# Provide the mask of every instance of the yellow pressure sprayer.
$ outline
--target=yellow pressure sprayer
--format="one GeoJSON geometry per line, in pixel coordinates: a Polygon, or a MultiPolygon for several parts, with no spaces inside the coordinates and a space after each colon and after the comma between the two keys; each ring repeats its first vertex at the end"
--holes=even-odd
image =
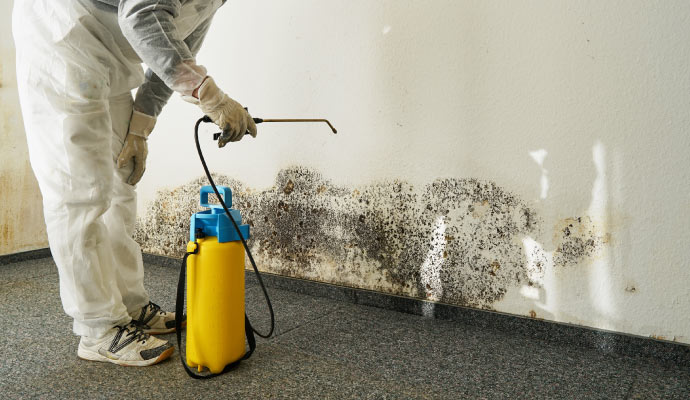
{"type": "MultiPolygon", "coordinates": [[[[205,365],[211,373],[219,373],[228,365],[239,360],[245,356],[245,336],[252,342],[252,331],[245,332],[245,327],[251,329],[251,325],[245,322],[244,287],[244,250],[238,234],[225,214],[222,206],[208,203],[208,195],[214,191],[211,186],[202,186],[201,191],[201,205],[210,209],[192,215],[190,226],[190,240],[186,252],[191,253],[187,261],[187,336],[186,353],[187,365],[197,368],[200,373],[205,365]]],[[[241,217],[239,211],[230,209],[232,217],[239,226],[242,237],[249,240],[249,225],[241,225],[241,217]]],[[[229,208],[232,204],[232,194],[228,187],[221,186],[217,188],[221,194],[224,202],[229,208]]]]}
{"type": "MultiPolygon", "coordinates": [[[[187,374],[196,379],[207,379],[229,371],[251,356],[256,346],[255,334],[268,339],[274,331],[275,321],[272,305],[262,279],[246,242],[250,235],[249,225],[243,224],[240,211],[232,209],[232,193],[229,187],[215,185],[207,166],[199,144],[198,129],[201,122],[213,122],[206,116],[197,121],[195,128],[195,141],[200,160],[210,184],[200,189],[200,205],[209,209],[191,215],[190,224],[190,240],[183,260],[178,283],[176,307],[176,332],[180,358],[187,374]],[[267,334],[261,334],[253,328],[245,312],[244,288],[245,252],[251,263],[270,310],[271,328],[267,334]],[[181,338],[185,285],[187,279],[187,323],[186,362],[182,355],[181,338]],[[220,204],[209,203],[209,194],[215,194],[220,204]],[[210,374],[200,375],[204,368],[209,370],[210,374]]],[[[325,119],[266,119],[254,118],[255,123],[270,122],[326,122],[335,134],[335,128],[325,119]]],[[[222,133],[214,134],[214,139],[218,140],[222,133]]]]}

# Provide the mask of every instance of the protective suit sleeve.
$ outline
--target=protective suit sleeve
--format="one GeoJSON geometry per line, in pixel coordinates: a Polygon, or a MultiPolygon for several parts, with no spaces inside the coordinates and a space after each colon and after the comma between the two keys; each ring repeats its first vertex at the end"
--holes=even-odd
{"type": "MultiPolygon", "coordinates": [[[[173,91],[151,68],[148,68],[145,75],[146,79],[144,83],[138,88],[135,99],[134,106],[135,110],[157,118],[172,95],[173,91]]],[[[211,25],[212,16],[200,24],[184,41],[193,56],[196,56],[211,25]]]]}
{"type": "Polygon", "coordinates": [[[169,88],[184,95],[190,95],[202,82],[206,75],[206,69],[202,66],[196,64],[192,51],[180,36],[174,21],[180,15],[181,5],[180,0],[121,0],[118,9],[118,22],[125,37],[142,60],[169,88]]]}

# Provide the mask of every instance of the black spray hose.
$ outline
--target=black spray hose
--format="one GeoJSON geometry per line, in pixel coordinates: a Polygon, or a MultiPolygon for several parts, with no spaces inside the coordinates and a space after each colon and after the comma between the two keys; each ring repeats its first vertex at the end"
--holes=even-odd
{"type": "Polygon", "coordinates": [[[199,157],[207,177],[216,195],[226,214],[232,223],[241,240],[241,241],[250,261],[264,295],[270,314],[271,323],[269,332],[265,335],[252,328],[257,335],[263,338],[269,338],[273,334],[275,326],[275,320],[273,308],[268,294],[259,271],[254,260],[252,255],[236,221],[232,218],[231,214],[217,188],[212,178],[204,158],[202,152],[199,142],[198,133],[198,129],[201,122],[213,122],[208,116],[204,116],[196,122],[195,129],[195,141],[199,157]]]}

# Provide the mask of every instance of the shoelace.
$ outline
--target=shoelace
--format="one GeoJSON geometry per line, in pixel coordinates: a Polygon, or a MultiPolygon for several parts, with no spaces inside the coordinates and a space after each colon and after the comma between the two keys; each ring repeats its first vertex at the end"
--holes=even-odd
{"type": "Polygon", "coordinates": [[[132,320],[132,324],[133,323],[143,328],[146,327],[149,322],[160,312],[161,308],[156,304],[150,301],[148,304],[143,307],[141,312],[139,316],[136,320],[132,320]]]}
{"type": "Polygon", "coordinates": [[[158,313],[161,309],[158,305],[150,301],[149,304],[144,308],[148,308],[154,315],[158,313]]]}
{"type": "Polygon", "coordinates": [[[133,340],[144,343],[150,336],[149,334],[145,333],[141,327],[137,324],[131,321],[129,324],[119,327],[120,331],[125,330],[123,331],[127,332],[126,337],[133,336],[133,340]],[[128,328],[130,327],[134,329],[130,331],[128,328]]]}

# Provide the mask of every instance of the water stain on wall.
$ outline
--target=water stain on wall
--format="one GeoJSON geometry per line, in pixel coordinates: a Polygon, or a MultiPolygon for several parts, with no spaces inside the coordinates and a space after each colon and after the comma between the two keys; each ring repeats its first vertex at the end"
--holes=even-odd
{"type": "Polygon", "coordinates": [[[0,88],[0,151],[0,160],[4,161],[0,167],[0,254],[10,254],[22,251],[47,247],[47,242],[42,211],[42,201],[35,178],[28,162],[28,157],[23,129],[21,123],[21,117],[18,100],[15,93],[8,88],[0,88]]]}
{"type": "Polygon", "coordinates": [[[554,254],[554,261],[556,265],[569,266],[577,265],[584,258],[591,257],[596,254],[603,245],[609,242],[610,238],[610,234],[599,234],[605,230],[594,222],[593,218],[587,217],[568,218],[560,221],[556,229],[556,242],[558,245],[554,254]]]}
{"type": "MultiPolygon", "coordinates": [[[[421,189],[399,180],[357,187],[337,186],[314,170],[293,166],[278,173],[273,187],[265,190],[255,190],[225,176],[215,175],[216,183],[232,187],[234,208],[241,210],[244,221],[251,226],[251,249],[261,269],[278,274],[480,308],[491,309],[493,303],[501,299],[509,288],[525,284],[539,287],[544,265],[535,266],[526,262],[522,238],[537,232],[540,220],[535,211],[520,199],[492,182],[473,179],[439,179],[421,189]]],[[[144,251],[156,254],[181,256],[188,240],[189,219],[192,213],[199,211],[198,192],[206,179],[199,179],[170,191],[161,191],[137,225],[136,237],[144,251]]],[[[590,254],[592,250],[576,252],[563,247],[570,260],[590,254]]]]}
{"type": "Polygon", "coordinates": [[[9,254],[21,251],[47,247],[47,241],[42,211],[42,199],[29,164],[25,163],[11,170],[0,171],[0,254],[9,254]]]}

